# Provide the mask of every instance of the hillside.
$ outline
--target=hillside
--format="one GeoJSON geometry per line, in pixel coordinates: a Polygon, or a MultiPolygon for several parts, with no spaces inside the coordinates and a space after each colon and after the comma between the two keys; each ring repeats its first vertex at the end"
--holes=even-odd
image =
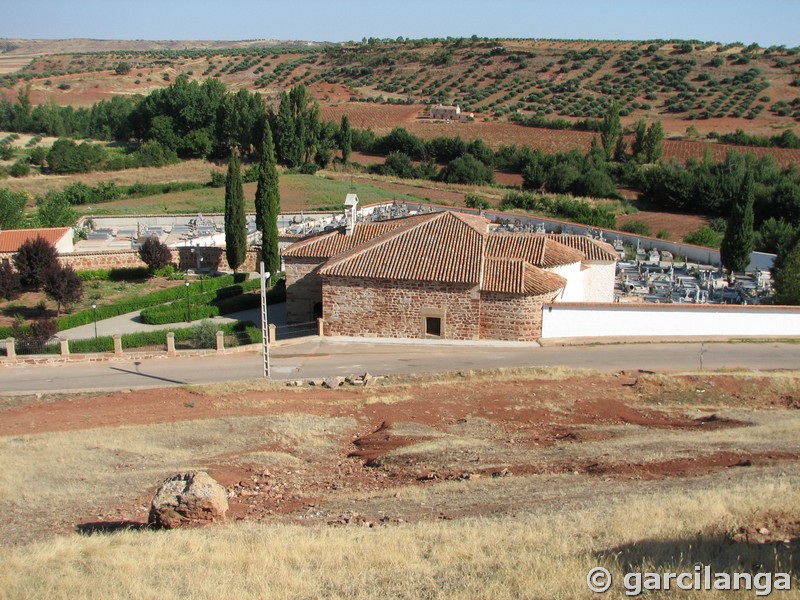
{"type": "Polygon", "coordinates": [[[587,41],[457,39],[311,45],[307,42],[248,41],[244,42],[168,42],[73,40],[50,41],[1,40],[0,83],[10,96],[20,83],[30,82],[34,104],[49,101],[82,107],[113,95],[143,93],[167,85],[181,74],[194,78],[217,77],[233,88],[257,89],[273,102],[281,91],[302,82],[309,86],[322,107],[337,107],[337,113],[354,114],[356,126],[366,105],[402,104],[385,115],[386,127],[417,117],[427,103],[457,103],[479,121],[535,116],[572,121],[601,118],[612,101],[619,103],[625,125],[641,118],[662,121],[668,134],[693,136],[744,129],[750,133],[771,134],[794,127],[800,118],[799,57],[796,49],[752,45],[667,41],[617,42],[587,41]]]}

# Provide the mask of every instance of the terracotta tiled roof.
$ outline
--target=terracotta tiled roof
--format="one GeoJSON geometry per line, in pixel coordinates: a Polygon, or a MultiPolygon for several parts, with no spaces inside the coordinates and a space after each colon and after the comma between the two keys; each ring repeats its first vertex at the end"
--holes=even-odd
{"type": "Polygon", "coordinates": [[[553,272],[538,268],[521,259],[507,258],[488,258],[486,262],[483,290],[516,294],[542,295],[559,291],[566,286],[567,280],[561,276],[553,272]]]}
{"type": "Polygon", "coordinates": [[[479,285],[483,290],[509,293],[543,295],[565,288],[566,279],[547,270],[585,260],[617,260],[612,247],[581,236],[551,236],[527,233],[504,233],[489,232],[489,221],[481,216],[445,211],[374,223],[358,222],[350,236],[340,229],[309,237],[294,244],[284,252],[284,256],[329,259],[318,269],[321,275],[413,281],[433,281],[479,285]]]}
{"type": "Polygon", "coordinates": [[[21,245],[27,241],[41,237],[51,244],[56,245],[69,231],[70,235],[73,230],[69,227],[62,227],[60,228],[22,229],[0,231],[0,252],[8,253],[17,251],[21,245]]]}
{"type": "Polygon", "coordinates": [[[494,257],[517,258],[522,259],[534,266],[552,268],[583,261],[584,257],[582,252],[566,246],[540,234],[520,233],[492,233],[489,237],[487,252],[488,256],[494,257]]]}
{"type": "Polygon", "coordinates": [[[610,244],[589,237],[585,235],[577,235],[547,234],[547,237],[571,248],[578,250],[584,254],[584,260],[595,261],[608,261],[615,262],[619,260],[619,255],[610,244]]]}
{"type": "Polygon", "coordinates": [[[478,284],[481,280],[481,270],[488,220],[446,211],[415,218],[405,219],[403,225],[329,261],[320,269],[320,274],[339,276],[405,280],[434,281],[478,284]]]}
{"type": "Polygon", "coordinates": [[[406,219],[398,219],[376,222],[361,222],[357,223],[351,235],[346,235],[343,227],[319,234],[309,236],[294,243],[283,252],[283,256],[314,258],[330,258],[359,246],[386,232],[391,231],[401,226],[405,221],[419,217],[410,217],[406,219]]]}

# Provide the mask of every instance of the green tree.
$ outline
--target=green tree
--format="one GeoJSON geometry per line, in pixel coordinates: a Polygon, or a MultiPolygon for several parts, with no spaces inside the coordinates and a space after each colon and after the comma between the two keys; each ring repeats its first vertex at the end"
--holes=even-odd
{"type": "Polygon", "coordinates": [[[618,103],[612,103],[603,120],[601,127],[601,143],[607,159],[611,159],[622,132],[622,128],[620,118],[620,109],[618,103]]]}
{"type": "Polygon", "coordinates": [[[646,162],[651,163],[656,163],[662,158],[663,149],[664,131],[660,121],[657,121],[648,128],[644,141],[645,157],[646,162]]]}
{"type": "Polygon", "coordinates": [[[226,181],[225,194],[225,219],[226,257],[229,267],[235,271],[244,263],[246,249],[247,238],[246,220],[244,208],[244,197],[240,163],[238,154],[234,148],[231,152],[226,181]]]}
{"type": "Polygon", "coordinates": [[[277,273],[280,269],[280,259],[277,221],[280,210],[280,196],[273,140],[269,123],[265,123],[263,137],[260,149],[260,159],[255,200],[256,222],[258,229],[261,233],[262,247],[262,255],[266,270],[271,273],[277,273]]]}
{"type": "Polygon", "coordinates": [[[750,255],[754,249],[754,233],[753,228],[754,218],[753,209],[754,201],[753,178],[752,172],[748,170],[742,183],[738,199],[734,202],[720,249],[720,256],[722,264],[727,271],[730,280],[734,271],[743,271],[749,263],[750,255]]]}
{"type": "Polygon", "coordinates": [[[37,205],[36,224],[40,227],[55,227],[72,226],[76,223],[78,216],[71,206],[67,197],[62,193],[56,192],[51,190],[43,197],[37,198],[37,205]]]}
{"type": "Polygon", "coordinates": [[[775,269],[774,278],[774,283],[776,294],[775,299],[777,303],[789,305],[800,305],[800,238],[781,260],[781,266],[775,269]]]}
{"type": "Polygon", "coordinates": [[[21,228],[23,224],[23,213],[26,202],[26,195],[21,192],[13,192],[4,188],[0,188],[0,230],[15,229],[21,228]]]}
{"type": "Polygon", "coordinates": [[[465,154],[464,156],[457,158],[452,161],[442,170],[441,176],[441,180],[451,183],[473,184],[490,183],[493,181],[493,173],[492,169],[488,167],[470,154],[465,154]]]}
{"type": "Polygon", "coordinates": [[[349,118],[347,115],[343,115],[341,120],[339,134],[340,149],[341,149],[343,162],[347,163],[349,160],[352,148],[352,132],[349,118]]]}

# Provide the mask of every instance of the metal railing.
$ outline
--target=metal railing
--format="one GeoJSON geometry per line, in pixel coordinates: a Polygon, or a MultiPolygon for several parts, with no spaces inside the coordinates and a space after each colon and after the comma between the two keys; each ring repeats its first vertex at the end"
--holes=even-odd
{"type": "Polygon", "coordinates": [[[276,341],[305,337],[316,336],[318,332],[318,325],[316,321],[312,321],[302,323],[276,326],[275,331],[276,337],[276,341]]]}
{"type": "Polygon", "coordinates": [[[17,356],[41,355],[60,354],[60,341],[57,339],[45,341],[37,340],[16,339],[15,344],[15,348],[17,356]]]}

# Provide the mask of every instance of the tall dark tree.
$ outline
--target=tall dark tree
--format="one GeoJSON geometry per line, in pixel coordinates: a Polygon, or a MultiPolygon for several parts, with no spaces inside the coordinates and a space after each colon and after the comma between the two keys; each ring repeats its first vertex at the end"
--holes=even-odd
{"type": "Polygon", "coordinates": [[[44,290],[47,296],[57,303],[57,316],[59,316],[62,306],[66,307],[80,300],[83,296],[83,283],[71,266],[68,265],[63,267],[57,265],[52,267],[45,273],[44,286],[44,290]]]}
{"type": "Polygon", "coordinates": [[[656,163],[661,159],[663,151],[662,147],[664,136],[664,131],[660,121],[657,121],[648,128],[645,138],[645,160],[649,163],[656,163]]]}
{"type": "Polygon", "coordinates": [[[754,218],[753,208],[754,202],[753,177],[752,172],[748,170],[742,183],[738,199],[734,202],[720,249],[720,254],[722,265],[728,272],[729,281],[734,271],[743,271],[749,263],[750,256],[754,249],[754,232],[753,228],[754,218]]]}
{"type": "Polygon", "coordinates": [[[45,274],[51,269],[58,266],[58,250],[50,243],[40,236],[33,240],[29,240],[23,243],[13,257],[14,264],[23,285],[38,289],[45,283],[45,274]]]}
{"type": "Polygon", "coordinates": [[[246,216],[245,218],[243,186],[238,152],[234,148],[231,153],[226,180],[225,195],[225,224],[226,246],[226,257],[229,267],[235,271],[244,263],[247,241],[246,216]]]}
{"type": "Polygon", "coordinates": [[[606,155],[606,159],[611,159],[619,138],[622,132],[622,128],[620,118],[620,107],[615,101],[610,107],[603,120],[601,128],[601,143],[606,155]]]}
{"type": "Polygon", "coordinates": [[[349,118],[347,115],[343,115],[341,120],[339,134],[340,149],[341,149],[343,162],[348,163],[352,149],[352,132],[349,118]]]}
{"type": "Polygon", "coordinates": [[[644,162],[646,157],[645,150],[645,141],[647,133],[647,126],[645,121],[640,119],[637,122],[635,126],[635,137],[631,147],[634,158],[637,162],[644,162]]]}
{"type": "Polygon", "coordinates": [[[259,166],[257,187],[255,199],[256,223],[262,239],[262,255],[266,270],[272,273],[280,271],[280,259],[277,221],[280,210],[280,196],[278,182],[278,175],[272,135],[270,126],[266,122],[260,150],[261,157],[259,166]]]}
{"type": "Polygon", "coordinates": [[[796,305],[800,305],[800,238],[785,255],[780,262],[780,266],[775,268],[774,279],[774,283],[776,294],[776,300],[779,304],[796,305]]]}

